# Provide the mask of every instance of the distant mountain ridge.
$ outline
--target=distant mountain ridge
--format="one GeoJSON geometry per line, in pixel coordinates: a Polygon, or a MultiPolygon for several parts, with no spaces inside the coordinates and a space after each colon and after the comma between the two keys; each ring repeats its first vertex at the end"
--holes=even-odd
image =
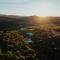
{"type": "Polygon", "coordinates": [[[45,19],[50,22],[47,24],[51,24],[60,25],[60,17],[47,17],[45,18],[42,20],[43,17],[35,16],[22,16],[10,15],[1,15],[0,13],[0,30],[15,30],[20,28],[23,27],[35,26],[39,26],[37,25],[41,24],[41,21],[46,21],[44,19],[45,19]]]}

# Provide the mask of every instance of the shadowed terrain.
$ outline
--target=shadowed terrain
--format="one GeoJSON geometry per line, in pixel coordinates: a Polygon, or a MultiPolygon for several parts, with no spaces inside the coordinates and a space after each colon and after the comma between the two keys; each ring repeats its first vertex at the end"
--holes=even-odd
{"type": "Polygon", "coordinates": [[[37,26],[36,27],[41,25],[48,24],[52,25],[56,25],[60,26],[60,17],[46,17],[32,16],[21,16],[7,15],[0,15],[0,30],[14,30],[18,29],[22,27],[30,27],[35,26],[33,27],[37,26]]]}
{"type": "Polygon", "coordinates": [[[31,16],[23,16],[7,15],[0,15],[0,60],[58,60],[58,59],[60,60],[60,17],[47,17],[31,16]]]}

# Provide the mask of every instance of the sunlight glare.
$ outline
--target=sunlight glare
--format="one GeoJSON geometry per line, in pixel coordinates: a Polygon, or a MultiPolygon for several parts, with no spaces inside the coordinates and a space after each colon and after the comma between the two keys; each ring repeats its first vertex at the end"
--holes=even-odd
{"type": "Polygon", "coordinates": [[[44,17],[53,15],[54,8],[53,10],[54,6],[53,5],[46,3],[42,3],[39,9],[36,14],[38,15],[36,16],[39,16],[44,17]]]}

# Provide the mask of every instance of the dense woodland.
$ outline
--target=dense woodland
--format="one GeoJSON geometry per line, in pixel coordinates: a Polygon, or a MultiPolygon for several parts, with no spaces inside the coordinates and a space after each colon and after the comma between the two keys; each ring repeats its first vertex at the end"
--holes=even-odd
{"type": "Polygon", "coordinates": [[[32,44],[26,44],[28,43],[24,41],[26,40],[23,36],[23,34],[22,36],[20,32],[0,32],[0,60],[12,60],[10,59],[15,60],[30,60],[28,59],[33,60],[35,60],[35,55],[36,57],[35,51],[32,46],[32,44]]]}
{"type": "Polygon", "coordinates": [[[20,31],[13,31],[15,32],[11,31],[1,31],[0,34],[0,60],[58,60],[60,57],[60,35],[56,36],[54,36],[54,34],[50,31],[48,34],[47,31],[39,29],[35,29],[35,30],[32,31],[32,30],[29,31],[30,30],[20,31]],[[26,34],[28,31],[34,33],[33,34],[30,38],[32,39],[32,42],[28,43],[30,42],[26,42],[27,39],[25,38],[30,36],[26,35],[26,34]]]}

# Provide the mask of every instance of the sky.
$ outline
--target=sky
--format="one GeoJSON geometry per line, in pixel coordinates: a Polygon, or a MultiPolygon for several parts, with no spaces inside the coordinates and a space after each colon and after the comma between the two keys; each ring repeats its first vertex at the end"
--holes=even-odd
{"type": "Polygon", "coordinates": [[[40,16],[60,16],[60,0],[0,0],[0,14],[14,15],[27,16],[35,15],[40,16]]]}

